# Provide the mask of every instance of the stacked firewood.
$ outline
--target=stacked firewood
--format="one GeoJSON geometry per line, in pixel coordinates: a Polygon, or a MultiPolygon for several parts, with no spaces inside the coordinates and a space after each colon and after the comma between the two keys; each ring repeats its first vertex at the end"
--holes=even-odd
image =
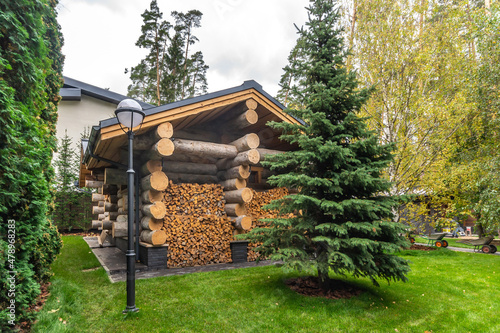
{"type": "Polygon", "coordinates": [[[259,223],[258,220],[264,218],[272,218],[278,216],[278,211],[274,210],[264,210],[263,207],[268,204],[275,200],[280,199],[289,194],[288,190],[285,188],[276,188],[265,191],[257,191],[253,190],[253,200],[245,204],[247,214],[251,216],[253,221],[252,228],[256,226],[259,223]]]}
{"type": "MultiPolygon", "coordinates": [[[[271,201],[279,199],[289,194],[288,190],[285,188],[276,188],[271,190],[263,191],[254,191],[253,196],[253,200],[245,204],[247,212],[252,218],[252,226],[250,230],[257,227],[266,227],[266,223],[260,220],[266,218],[274,218],[278,216],[279,212],[275,210],[264,210],[263,207],[271,202],[271,201]]],[[[248,248],[247,261],[255,261],[259,254],[253,250],[260,244],[249,243],[248,248]]]]}
{"type": "Polygon", "coordinates": [[[232,232],[233,228],[230,221],[227,217],[222,217],[214,215],[205,215],[197,217],[190,215],[167,215],[164,220],[164,229],[167,235],[166,241],[168,245],[168,267],[181,267],[231,262],[231,257],[230,242],[232,239],[232,232]]]}
{"type": "Polygon", "coordinates": [[[212,215],[219,217],[224,216],[223,187],[217,184],[193,184],[189,183],[175,184],[171,181],[169,186],[164,192],[162,200],[165,203],[167,215],[189,215],[195,218],[201,217],[207,215],[211,216],[212,215]]]}
{"type": "Polygon", "coordinates": [[[169,248],[168,267],[181,267],[230,262],[231,258],[230,245],[233,229],[231,222],[224,214],[223,187],[217,184],[174,184],[172,181],[164,193],[162,201],[167,209],[162,229],[167,234],[166,241],[169,248]]]}

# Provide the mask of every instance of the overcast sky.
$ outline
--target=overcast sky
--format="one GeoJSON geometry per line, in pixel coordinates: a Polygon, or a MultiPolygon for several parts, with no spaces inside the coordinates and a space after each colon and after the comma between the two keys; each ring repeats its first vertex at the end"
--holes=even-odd
{"type": "MultiPolygon", "coordinates": [[[[274,96],[279,89],[278,84],[290,50],[295,44],[297,37],[295,26],[303,26],[307,18],[306,7],[310,1],[303,0],[185,0],[180,1],[158,0],[158,5],[165,20],[173,22],[170,15],[173,10],[184,12],[193,9],[198,9],[203,13],[202,24],[194,33],[200,40],[193,51],[203,51],[205,63],[210,66],[207,75],[209,92],[212,92],[241,85],[243,81],[253,79],[262,85],[264,90],[274,96]]],[[[127,94],[127,86],[131,83],[128,74],[124,74],[124,69],[137,65],[147,52],[134,45],[141,33],[142,19],[141,15],[150,5],[151,0],[61,0],[58,9],[58,18],[64,38],[63,52],[66,57],[63,74],[68,77],[122,94],[127,94]]]]}

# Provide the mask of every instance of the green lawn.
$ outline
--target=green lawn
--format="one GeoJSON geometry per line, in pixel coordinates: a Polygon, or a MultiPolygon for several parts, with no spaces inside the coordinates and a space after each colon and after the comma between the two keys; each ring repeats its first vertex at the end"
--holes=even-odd
{"type": "Polygon", "coordinates": [[[263,332],[500,332],[499,310],[500,304],[500,257],[491,255],[452,252],[446,249],[435,251],[406,251],[401,254],[412,261],[408,283],[381,283],[381,288],[373,287],[366,279],[353,282],[367,290],[359,296],[348,300],[328,300],[297,295],[286,287],[282,281],[297,274],[286,274],[278,267],[263,267],[140,280],[136,282],[137,303],[140,313],[125,316],[120,313],[126,306],[125,283],[110,283],[103,269],[89,270],[100,266],[81,237],[65,236],[62,253],[53,266],[55,275],[52,281],[51,296],[39,316],[33,332],[263,332]]]}

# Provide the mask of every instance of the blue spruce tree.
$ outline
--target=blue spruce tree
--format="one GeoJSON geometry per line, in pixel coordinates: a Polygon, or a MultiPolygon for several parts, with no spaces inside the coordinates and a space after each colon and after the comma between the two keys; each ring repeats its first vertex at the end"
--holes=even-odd
{"type": "Polygon", "coordinates": [[[251,242],[262,243],[257,249],[261,256],[284,261],[288,268],[317,272],[321,288],[326,289],[332,287],[329,273],[348,274],[357,277],[369,277],[374,284],[378,285],[377,279],[407,281],[405,274],[410,270],[407,261],[393,254],[408,243],[400,235],[403,231],[400,225],[391,221],[395,199],[387,195],[390,183],[381,176],[391,159],[392,147],[379,144],[376,134],[368,130],[363,119],[358,116],[357,112],[370,96],[372,89],[359,89],[355,74],[346,69],[344,61],[348,53],[344,46],[338,10],[333,0],[312,0],[308,9],[309,19],[305,28],[298,29],[299,41],[289,64],[285,69],[282,81],[282,89],[287,91],[292,105],[297,107],[285,110],[291,115],[304,121],[302,125],[283,122],[269,124],[274,128],[282,131],[281,139],[295,146],[297,150],[271,156],[266,162],[271,169],[279,171],[279,175],[271,177],[269,181],[272,185],[298,189],[298,193],[273,202],[265,209],[277,209],[281,215],[294,214],[292,218],[282,217],[267,220],[269,227],[253,229],[247,236],[251,242]]]}

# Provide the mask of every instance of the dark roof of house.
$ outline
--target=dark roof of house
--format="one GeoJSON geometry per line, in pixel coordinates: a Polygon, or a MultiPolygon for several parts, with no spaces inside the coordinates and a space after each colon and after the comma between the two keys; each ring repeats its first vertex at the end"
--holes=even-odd
{"type": "MultiPolygon", "coordinates": [[[[110,103],[119,104],[122,100],[130,98],[130,97],[101,88],[64,76],[63,75],[64,82],[64,86],[60,90],[60,94],[63,100],[80,100],[82,94],[96,98],[110,103]]],[[[139,102],[143,109],[149,109],[155,106],[138,100],[136,101],[139,102]]]]}

